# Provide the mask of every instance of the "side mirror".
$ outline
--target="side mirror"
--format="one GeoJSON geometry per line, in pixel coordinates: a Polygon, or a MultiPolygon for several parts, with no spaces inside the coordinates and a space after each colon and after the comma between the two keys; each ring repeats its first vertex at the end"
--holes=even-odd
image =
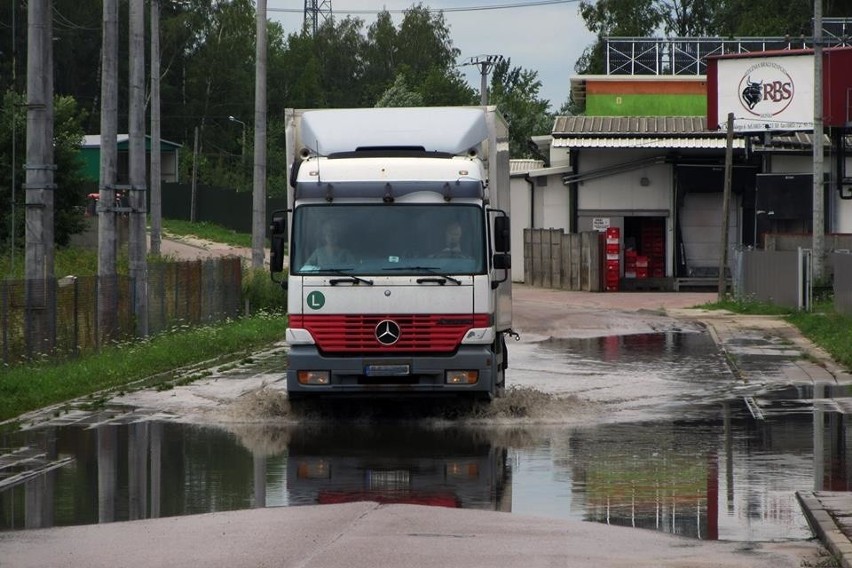
{"type": "Polygon", "coordinates": [[[508,216],[501,215],[494,218],[495,251],[499,253],[506,253],[510,251],[511,247],[511,241],[510,220],[508,216]]]}
{"type": "Polygon", "coordinates": [[[507,270],[511,269],[511,255],[507,253],[497,253],[493,255],[493,265],[495,269],[507,270]]]}
{"type": "Polygon", "coordinates": [[[286,216],[285,212],[275,212],[270,227],[270,239],[271,243],[270,262],[270,270],[273,274],[283,272],[284,257],[286,240],[286,216]]]}

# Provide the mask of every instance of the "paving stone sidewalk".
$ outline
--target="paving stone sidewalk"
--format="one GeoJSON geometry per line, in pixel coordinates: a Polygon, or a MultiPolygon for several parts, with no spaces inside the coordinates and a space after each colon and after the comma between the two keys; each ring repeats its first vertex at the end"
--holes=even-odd
{"type": "MultiPolygon", "coordinates": [[[[780,319],[770,316],[745,316],[724,312],[688,309],[672,311],[683,317],[691,317],[703,322],[719,346],[725,353],[734,374],[746,381],[762,379],[751,364],[753,360],[773,356],[787,358],[787,363],[777,380],[789,384],[811,384],[815,386],[852,385],[852,374],[838,365],[826,352],[801,335],[795,327],[780,319]]],[[[798,491],[796,495],[811,529],[843,568],[852,568],[852,492],[834,491],[798,491]]],[[[851,405],[842,400],[840,406],[852,409],[851,405]]]]}

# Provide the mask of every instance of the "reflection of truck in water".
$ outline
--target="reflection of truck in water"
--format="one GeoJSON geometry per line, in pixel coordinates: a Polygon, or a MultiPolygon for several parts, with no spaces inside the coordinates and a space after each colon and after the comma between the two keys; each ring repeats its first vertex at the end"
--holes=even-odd
{"type": "Polygon", "coordinates": [[[511,333],[511,293],[508,214],[509,162],[506,124],[493,107],[342,109],[286,112],[289,173],[289,219],[282,211],[272,214],[272,273],[283,271],[284,244],[289,235],[288,311],[289,315],[287,389],[291,400],[317,395],[401,396],[460,395],[487,400],[503,392],[507,362],[504,334],[511,333]]]}
{"type": "Polygon", "coordinates": [[[388,428],[378,428],[374,425],[359,427],[348,426],[306,427],[294,431],[288,447],[287,474],[288,501],[290,505],[330,504],[360,501],[368,501],[507,511],[511,511],[511,483],[506,449],[495,445],[480,432],[454,428],[450,431],[421,429],[396,425],[388,428]]]}

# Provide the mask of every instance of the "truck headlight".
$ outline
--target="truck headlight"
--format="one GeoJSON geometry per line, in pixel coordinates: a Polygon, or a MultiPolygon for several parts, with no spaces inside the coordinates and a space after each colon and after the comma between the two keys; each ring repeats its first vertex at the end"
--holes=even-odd
{"type": "Polygon", "coordinates": [[[478,371],[474,370],[451,370],[445,372],[445,380],[446,384],[455,385],[464,385],[475,384],[478,380],[478,371]]]}
{"type": "Polygon", "coordinates": [[[462,340],[462,344],[492,344],[495,338],[495,332],[493,327],[488,327],[486,328],[473,328],[467,331],[462,340]]]}
{"type": "Polygon", "coordinates": [[[330,385],[330,375],[329,371],[298,371],[298,382],[303,385],[330,385]]]}

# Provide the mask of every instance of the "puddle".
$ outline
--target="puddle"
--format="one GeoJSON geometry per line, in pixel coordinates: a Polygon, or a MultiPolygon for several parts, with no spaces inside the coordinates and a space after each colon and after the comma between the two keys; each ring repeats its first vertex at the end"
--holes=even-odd
{"type": "Polygon", "coordinates": [[[743,541],[800,540],[812,537],[793,492],[811,489],[848,490],[852,473],[846,449],[848,426],[842,407],[849,391],[795,387],[757,389],[735,381],[711,339],[702,333],[665,333],[519,343],[512,352],[510,385],[506,397],[485,408],[344,405],[317,411],[292,409],[279,388],[263,388],[239,397],[214,420],[203,424],[182,422],[180,415],[123,407],[70,411],[25,430],[0,433],[0,530],[88,524],[262,507],[285,507],[362,500],[479,509],[643,528],[695,538],[743,541]]]}

